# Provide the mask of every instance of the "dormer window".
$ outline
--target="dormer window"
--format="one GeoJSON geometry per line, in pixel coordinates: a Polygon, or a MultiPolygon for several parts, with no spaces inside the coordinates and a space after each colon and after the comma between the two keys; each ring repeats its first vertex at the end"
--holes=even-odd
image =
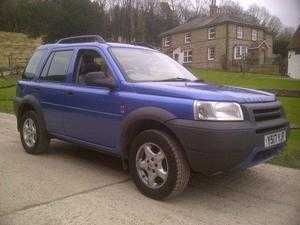
{"type": "Polygon", "coordinates": [[[243,27],[239,26],[237,26],[237,39],[242,39],[243,37],[243,27]]]}
{"type": "Polygon", "coordinates": [[[185,44],[187,44],[191,43],[191,32],[187,32],[189,33],[185,33],[185,44]]]}
{"type": "Polygon", "coordinates": [[[171,43],[171,38],[172,37],[168,36],[163,39],[164,45],[165,47],[169,47],[171,43]]]}
{"type": "Polygon", "coordinates": [[[216,38],[216,28],[214,27],[212,27],[208,29],[208,39],[211,40],[216,38]]]}
{"type": "Polygon", "coordinates": [[[252,32],[252,41],[257,41],[258,37],[257,39],[258,34],[257,30],[253,29],[252,32]]]}

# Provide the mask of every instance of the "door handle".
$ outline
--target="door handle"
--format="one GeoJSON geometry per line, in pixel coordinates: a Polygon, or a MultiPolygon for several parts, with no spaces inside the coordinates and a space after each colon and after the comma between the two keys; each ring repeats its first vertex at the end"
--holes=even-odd
{"type": "Polygon", "coordinates": [[[66,91],[65,94],[66,96],[70,96],[74,95],[74,93],[70,91],[66,91]]]}

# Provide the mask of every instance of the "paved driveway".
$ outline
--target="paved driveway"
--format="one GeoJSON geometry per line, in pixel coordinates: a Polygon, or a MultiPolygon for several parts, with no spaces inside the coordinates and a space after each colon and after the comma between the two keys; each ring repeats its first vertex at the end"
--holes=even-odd
{"type": "Polygon", "coordinates": [[[189,188],[179,197],[163,202],[154,201],[145,197],[138,192],[126,172],[122,171],[119,160],[91,151],[85,150],[73,145],[57,141],[51,142],[51,150],[49,154],[33,156],[24,153],[19,140],[14,116],[0,113],[0,225],[11,225],[18,224],[22,225],[101,224],[121,225],[126,224],[205,224],[209,225],[226,224],[254,224],[260,225],[269,224],[300,225],[300,171],[269,165],[262,165],[243,172],[230,175],[211,178],[206,178],[199,175],[193,175],[189,188]]]}

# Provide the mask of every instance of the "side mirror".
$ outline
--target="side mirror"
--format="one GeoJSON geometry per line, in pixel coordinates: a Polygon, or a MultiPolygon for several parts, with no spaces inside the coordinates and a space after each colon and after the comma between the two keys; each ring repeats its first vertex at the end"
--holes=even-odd
{"type": "Polygon", "coordinates": [[[85,79],[85,83],[90,86],[94,86],[105,87],[110,89],[114,89],[116,85],[115,84],[114,80],[111,76],[107,76],[104,72],[89,72],[91,73],[87,73],[85,79]]]}

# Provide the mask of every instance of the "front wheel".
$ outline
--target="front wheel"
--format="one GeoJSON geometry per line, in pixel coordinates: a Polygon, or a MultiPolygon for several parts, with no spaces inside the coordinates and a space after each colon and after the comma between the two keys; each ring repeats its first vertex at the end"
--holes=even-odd
{"type": "Polygon", "coordinates": [[[184,154],[178,142],[170,135],[164,132],[156,130],[146,130],[139,134],[135,139],[132,146],[129,158],[130,171],[136,185],[140,192],[149,197],[158,200],[172,197],[184,191],[188,184],[190,176],[190,169],[184,154]]]}

